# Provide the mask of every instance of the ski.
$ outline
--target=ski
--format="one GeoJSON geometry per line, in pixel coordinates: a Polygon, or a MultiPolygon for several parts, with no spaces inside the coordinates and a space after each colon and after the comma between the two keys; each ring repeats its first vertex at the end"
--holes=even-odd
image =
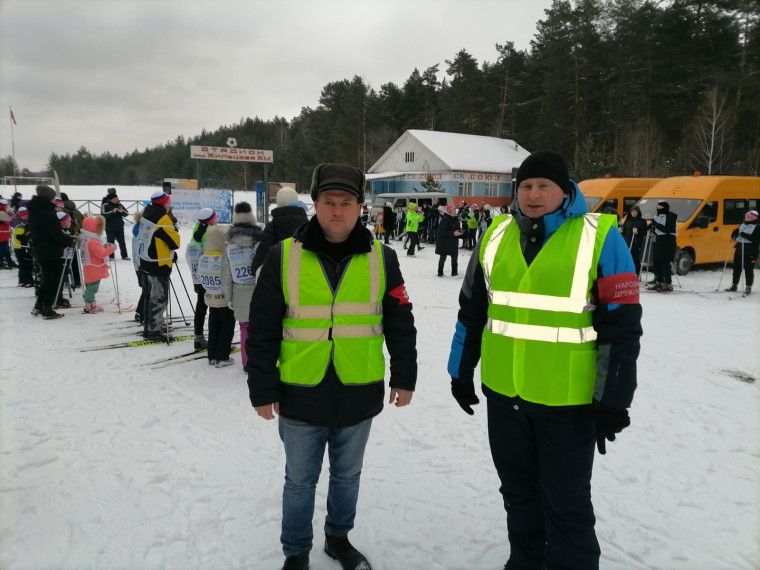
{"type": "Polygon", "coordinates": [[[197,349],[187,352],[175,355],[169,357],[146,363],[144,364],[147,366],[151,366],[169,363],[182,358],[191,357],[201,354],[205,354],[207,351],[206,347],[201,349],[197,349]]]}
{"type": "MultiPolygon", "coordinates": [[[[147,366],[161,365],[169,363],[173,363],[173,361],[180,360],[184,358],[198,356],[198,358],[204,358],[207,352],[207,348],[202,348],[175,355],[146,363],[144,364],[147,366]]],[[[231,352],[239,352],[240,348],[234,346],[239,344],[239,340],[232,343],[233,348],[231,352]]],[[[189,358],[189,360],[193,360],[197,358],[189,358]]]]}
{"type": "Polygon", "coordinates": [[[168,342],[164,340],[149,340],[145,339],[137,341],[129,341],[94,347],[91,347],[80,349],[80,352],[86,352],[113,349],[146,346],[153,345],[168,344],[193,339],[195,335],[184,335],[171,338],[168,342]]]}
{"type": "MultiPolygon", "coordinates": [[[[139,327],[141,328],[144,326],[140,322],[133,319],[130,319],[126,321],[112,321],[104,324],[111,325],[116,325],[109,328],[113,329],[123,329],[135,327],[139,327]]],[[[184,319],[180,317],[174,317],[168,322],[175,323],[184,323],[186,327],[190,325],[189,324],[188,319],[184,319]]]]}
{"type": "MultiPolygon", "coordinates": [[[[86,339],[86,341],[95,341],[100,339],[112,337],[133,336],[143,336],[143,327],[141,324],[139,328],[133,327],[128,327],[133,330],[109,330],[103,331],[99,337],[86,339]]],[[[186,331],[194,326],[190,324],[186,326],[172,326],[168,334],[172,334],[176,331],[188,332],[186,331]]]]}
{"type": "MultiPolygon", "coordinates": [[[[178,355],[172,358],[162,362],[155,363],[150,368],[154,370],[177,364],[201,360],[207,358],[207,349],[199,349],[199,350],[188,353],[182,355],[178,355]]],[[[241,349],[239,347],[231,349],[230,354],[240,352],[241,349]]]]}

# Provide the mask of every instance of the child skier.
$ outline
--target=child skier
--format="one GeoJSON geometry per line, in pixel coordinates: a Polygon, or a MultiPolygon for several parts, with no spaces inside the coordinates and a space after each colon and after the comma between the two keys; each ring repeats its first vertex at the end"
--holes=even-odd
{"type": "Polygon", "coordinates": [[[218,368],[231,365],[235,362],[230,357],[232,339],[234,334],[235,317],[233,311],[228,306],[228,301],[224,293],[221,276],[222,270],[222,259],[226,251],[228,226],[212,225],[207,230],[205,236],[204,251],[198,262],[198,271],[202,285],[205,289],[205,302],[209,309],[208,340],[207,352],[209,364],[218,368]]]}
{"type": "Polygon", "coordinates": [[[20,207],[17,214],[18,222],[13,231],[13,248],[19,266],[18,281],[18,286],[30,288],[34,286],[33,271],[33,259],[30,251],[29,234],[27,230],[28,216],[28,212],[26,207],[20,207]]]}
{"type": "Polygon", "coordinates": [[[105,259],[113,253],[116,248],[111,244],[104,244],[101,240],[106,224],[105,218],[101,215],[84,218],[79,239],[79,251],[81,256],[83,268],[85,288],[84,287],[85,314],[93,314],[104,310],[94,302],[101,280],[109,276],[109,269],[105,259]]]}
{"type": "Polygon", "coordinates": [[[255,276],[252,270],[252,264],[254,256],[260,244],[262,231],[256,224],[256,219],[249,204],[245,202],[236,203],[232,219],[233,224],[228,233],[228,243],[225,254],[222,258],[222,286],[229,308],[233,310],[235,320],[239,322],[241,353],[241,357],[244,371],[248,371],[247,366],[248,360],[245,348],[252,296],[255,285],[255,276]]]}
{"type": "Polygon", "coordinates": [[[209,227],[217,224],[218,219],[216,213],[210,208],[202,208],[197,215],[197,222],[193,230],[192,237],[186,248],[186,260],[189,265],[194,288],[197,298],[194,313],[194,332],[195,336],[194,349],[199,350],[207,348],[207,341],[203,334],[204,326],[207,313],[207,307],[205,301],[205,290],[201,282],[198,272],[198,263],[205,246],[205,233],[209,227]]]}

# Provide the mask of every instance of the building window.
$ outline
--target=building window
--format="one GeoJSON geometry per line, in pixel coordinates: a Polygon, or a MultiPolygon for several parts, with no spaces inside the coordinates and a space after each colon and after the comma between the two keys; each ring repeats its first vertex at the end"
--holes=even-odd
{"type": "Polygon", "coordinates": [[[498,190],[499,182],[485,182],[485,197],[498,197],[498,190]]]}
{"type": "Polygon", "coordinates": [[[408,163],[414,162],[414,152],[406,152],[405,155],[405,162],[408,163]]]}
{"type": "Polygon", "coordinates": [[[473,196],[473,182],[459,182],[459,196],[464,197],[469,197],[473,196]]]}

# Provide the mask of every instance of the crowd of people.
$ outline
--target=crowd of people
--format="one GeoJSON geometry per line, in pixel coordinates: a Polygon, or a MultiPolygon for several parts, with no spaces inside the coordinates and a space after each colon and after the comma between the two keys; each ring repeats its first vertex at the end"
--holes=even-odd
{"type": "MultiPolygon", "coordinates": [[[[408,238],[406,256],[415,257],[422,244],[435,244],[440,277],[450,257],[451,275],[459,275],[458,250],[471,250],[459,297],[459,308],[447,364],[453,398],[467,415],[479,401],[473,371],[481,363],[481,390],[487,403],[487,431],[507,523],[510,553],[504,569],[531,568],[598,569],[600,556],[591,497],[591,476],[596,450],[601,455],[631,421],[629,411],[637,384],[636,366],[642,333],[639,294],[640,254],[646,233],[656,234],[654,257],[657,290],[668,290],[676,216],[663,201],[650,225],[635,206],[620,227],[615,216],[591,214],[561,155],[542,150],[527,157],[516,173],[516,201],[493,218],[489,204],[432,204],[395,210],[388,202],[374,221],[363,204],[365,176],[356,166],[330,163],[317,165],[312,177],[313,217],[293,189],[281,188],[270,219],[262,230],[248,202],[235,203],[231,224],[220,224],[217,212],[200,208],[185,253],[196,294],[194,329],[195,346],[215,369],[231,365],[236,323],[251,405],[260,419],[276,420],[286,459],[280,540],[285,559],[282,570],[307,570],[314,541],[313,519],[317,485],[326,451],[330,463],[323,550],[346,570],[371,570],[370,560],[347,539],[355,523],[363,461],[374,419],[387,404],[400,408],[410,405],[417,382],[416,326],[397,253],[388,240],[408,238]],[[391,363],[386,379],[386,352],[391,363]]],[[[34,314],[54,319],[65,272],[75,258],[81,261],[86,313],[100,312],[95,296],[118,246],[122,259],[130,259],[122,243],[125,211],[114,191],[104,197],[101,215],[79,219],[49,186],[38,186],[34,198],[14,212],[0,199],[0,223],[12,228],[20,286],[38,286],[34,314]]],[[[170,341],[167,316],[171,274],[182,246],[169,195],[158,189],[142,212],[134,214],[132,259],[142,293],[135,315],[148,341],[170,341]]],[[[733,290],[743,269],[756,262],[759,237],[756,211],[750,211],[735,233],[736,251],[733,290]]]]}
{"type": "MultiPolygon", "coordinates": [[[[426,248],[422,244],[435,245],[435,252],[439,257],[438,276],[443,276],[443,269],[447,257],[451,257],[452,275],[457,276],[458,249],[473,251],[477,241],[490,226],[492,222],[491,205],[487,203],[480,205],[461,201],[458,209],[451,203],[441,203],[437,197],[430,203],[417,204],[411,201],[407,208],[397,207],[394,212],[392,202],[386,202],[382,211],[375,216],[373,230],[374,238],[388,244],[392,240],[402,241],[407,257],[416,257],[416,253],[426,248]]],[[[359,220],[366,226],[370,220],[369,215],[363,213],[359,220]]],[[[508,213],[508,206],[500,206],[500,214],[508,213]]]]}

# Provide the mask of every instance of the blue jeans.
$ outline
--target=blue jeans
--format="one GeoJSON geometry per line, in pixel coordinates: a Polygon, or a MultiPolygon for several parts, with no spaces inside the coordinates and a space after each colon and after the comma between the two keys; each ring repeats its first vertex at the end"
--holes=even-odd
{"type": "Polygon", "coordinates": [[[313,425],[279,416],[279,433],[284,445],[286,457],[286,469],[283,496],[283,511],[281,541],[285,557],[311,551],[313,540],[312,522],[314,511],[316,486],[320,475],[325,450],[327,446],[330,466],[325,533],[333,536],[344,537],[353,528],[356,511],[363,458],[372,423],[371,418],[348,428],[332,428],[313,425]]]}

